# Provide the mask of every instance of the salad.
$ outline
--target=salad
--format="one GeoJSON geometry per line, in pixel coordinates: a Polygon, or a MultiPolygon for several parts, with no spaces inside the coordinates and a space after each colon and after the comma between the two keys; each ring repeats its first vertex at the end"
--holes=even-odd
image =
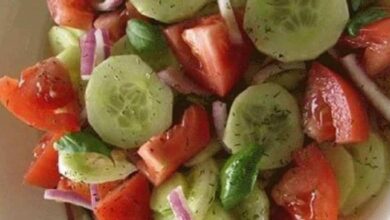
{"type": "Polygon", "coordinates": [[[380,192],[389,175],[390,107],[390,0],[155,0],[47,0],[48,9],[55,24],[49,31],[50,57],[22,71],[18,80],[6,76],[0,77],[0,103],[18,119],[44,133],[34,151],[34,159],[23,178],[26,184],[44,189],[44,199],[66,203],[68,219],[127,220],[321,220],[336,220],[357,215],[380,192]]]}

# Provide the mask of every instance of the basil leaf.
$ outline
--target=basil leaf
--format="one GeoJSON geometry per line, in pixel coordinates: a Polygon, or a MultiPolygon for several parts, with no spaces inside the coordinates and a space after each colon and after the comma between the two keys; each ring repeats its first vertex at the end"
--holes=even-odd
{"type": "Polygon", "coordinates": [[[168,48],[164,37],[159,27],[153,25],[149,23],[139,19],[131,19],[128,23],[127,30],[126,28],[127,35],[131,43],[136,50],[141,53],[153,53],[157,51],[166,50],[168,48]]]}
{"type": "Polygon", "coordinates": [[[349,35],[353,36],[357,36],[359,32],[360,29],[364,26],[380,20],[384,18],[389,17],[389,13],[385,10],[383,8],[375,7],[371,7],[355,15],[350,21],[347,26],[347,31],[349,35]]]}
{"type": "Polygon", "coordinates": [[[84,132],[79,132],[75,133],[66,134],[55,143],[55,147],[59,152],[70,153],[98,153],[106,156],[111,158],[111,153],[112,149],[103,142],[90,133],[84,132]]]}

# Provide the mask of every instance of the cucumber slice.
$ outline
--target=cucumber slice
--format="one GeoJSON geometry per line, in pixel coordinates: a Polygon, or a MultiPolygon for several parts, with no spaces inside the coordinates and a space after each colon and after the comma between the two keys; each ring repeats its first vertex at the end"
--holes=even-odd
{"type": "Polygon", "coordinates": [[[63,26],[61,27],[69,31],[78,39],[87,32],[84,30],[79,29],[65,26],[63,26]]]}
{"type": "Polygon", "coordinates": [[[118,150],[114,150],[111,154],[112,160],[104,155],[96,153],[59,153],[59,160],[58,164],[59,168],[59,172],[64,176],[69,179],[76,182],[83,182],[92,184],[96,184],[108,182],[118,180],[125,179],[128,175],[132,173],[136,170],[135,166],[128,161],[124,152],[118,150]]]}
{"type": "Polygon", "coordinates": [[[307,72],[305,69],[291,69],[293,70],[288,70],[275,75],[269,77],[266,81],[267,82],[272,82],[282,86],[287,89],[287,90],[292,91],[299,87],[300,83],[306,78],[307,72]]]}
{"type": "Polygon", "coordinates": [[[211,206],[215,199],[218,185],[218,173],[219,171],[216,162],[212,159],[210,159],[192,168],[188,176],[187,181],[190,185],[190,190],[187,197],[188,205],[192,212],[194,220],[203,220],[208,210],[211,206]]]}
{"type": "Polygon", "coordinates": [[[49,31],[48,38],[49,36],[49,43],[52,51],[54,55],[56,55],[60,53],[65,49],[69,47],[79,47],[79,42],[77,37],[70,31],[68,29],[56,26],[53,26],[49,31]]]}
{"type": "Polygon", "coordinates": [[[131,44],[127,36],[124,36],[116,42],[113,46],[111,50],[111,55],[114,56],[119,55],[136,54],[136,52],[134,48],[131,44]]]}
{"type": "Polygon", "coordinates": [[[175,217],[172,211],[167,212],[162,214],[162,213],[155,212],[153,215],[153,219],[156,220],[174,220],[175,218],[175,217]]]}
{"type": "Polygon", "coordinates": [[[270,203],[267,195],[264,190],[263,190],[257,186],[252,190],[252,191],[250,195],[237,206],[234,210],[235,214],[239,217],[240,220],[267,220],[269,219],[270,211],[270,203]]]}
{"type": "Polygon", "coordinates": [[[185,19],[190,18],[198,11],[203,8],[207,4],[214,0],[197,0],[193,1],[183,0],[165,0],[161,1],[151,0],[130,0],[131,2],[136,8],[140,13],[144,15],[165,23],[172,23],[180,21],[185,19]]]}
{"type": "Polygon", "coordinates": [[[172,122],[173,100],[173,94],[169,87],[162,83],[150,67],[143,62],[138,56],[132,55],[123,55],[110,57],[95,68],[87,86],[86,93],[86,107],[89,123],[104,141],[113,145],[123,148],[131,148],[138,147],[153,136],[161,133],[171,126],[172,122]]]}
{"type": "Polygon", "coordinates": [[[177,173],[161,185],[153,189],[153,193],[152,193],[150,206],[153,211],[157,212],[165,217],[164,213],[172,211],[169,204],[167,198],[170,192],[177,187],[180,186],[182,187],[184,193],[186,194],[188,187],[188,185],[184,176],[185,175],[179,174],[181,173],[177,173]]]}
{"type": "Polygon", "coordinates": [[[330,163],[333,170],[336,176],[340,194],[340,200],[339,198],[340,205],[338,206],[342,207],[345,203],[347,199],[355,185],[355,179],[356,181],[354,166],[354,161],[350,153],[342,146],[329,146],[327,147],[322,147],[322,151],[323,151],[327,159],[330,163]]]}
{"type": "Polygon", "coordinates": [[[244,27],[249,36],[260,51],[274,58],[284,62],[301,61],[314,59],[334,45],[342,33],[349,19],[349,13],[347,0],[304,0],[300,1],[292,0],[248,0],[246,10],[244,21],[244,27]]]}
{"type": "Polygon", "coordinates": [[[227,211],[223,209],[221,205],[218,201],[214,201],[213,203],[207,212],[205,217],[204,220],[234,220],[235,218],[227,211]]]}
{"type": "Polygon", "coordinates": [[[208,145],[208,146],[193,158],[185,164],[185,166],[190,167],[194,166],[203,162],[212,157],[218,152],[222,149],[222,147],[220,143],[216,140],[214,138],[208,145]]]}
{"type": "Polygon", "coordinates": [[[265,153],[261,160],[260,165],[260,169],[271,169],[281,167],[287,165],[291,160],[291,153],[302,146],[304,137],[300,121],[300,112],[296,100],[289,92],[279,85],[271,83],[266,83],[250,87],[240,94],[234,101],[230,111],[223,141],[232,152],[235,153],[244,148],[253,145],[264,146],[265,153]]]}
{"type": "Polygon", "coordinates": [[[343,206],[341,208],[341,213],[345,215],[352,214],[357,208],[363,204],[377,193],[379,192],[387,177],[389,168],[389,154],[387,145],[378,134],[371,133],[368,141],[350,146],[350,151],[354,160],[356,179],[354,187],[343,206]]]}
{"type": "Polygon", "coordinates": [[[80,48],[78,47],[71,46],[62,51],[61,53],[56,56],[67,68],[69,72],[71,81],[75,89],[79,90],[81,86],[80,67],[80,48]]]}

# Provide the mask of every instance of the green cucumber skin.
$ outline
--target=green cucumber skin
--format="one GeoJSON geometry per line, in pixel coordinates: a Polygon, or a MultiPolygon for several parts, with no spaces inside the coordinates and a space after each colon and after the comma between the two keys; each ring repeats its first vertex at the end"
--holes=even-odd
{"type": "Polygon", "coordinates": [[[371,133],[368,141],[359,144],[355,144],[348,147],[354,159],[354,163],[356,178],[355,186],[344,204],[341,208],[341,213],[344,215],[349,215],[353,213],[361,206],[380,191],[388,176],[389,172],[389,154],[388,143],[383,140],[381,136],[375,133],[371,133]]]}
{"type": "Polygon", "coordinates": [[[234,101],[230,111],[223,141],[230,150],[235,153],[247,146],[256,145],[260,145],[264,146],[265,153],[260,163],[260,169],[264,170],[282,167],[288,164],[291,160],[291,153],[303,146],[304,137],[301,122],[301,114],[296,100],[285,88],[273,83],[266,83],[249,87],[237,97],[234,101]]]}

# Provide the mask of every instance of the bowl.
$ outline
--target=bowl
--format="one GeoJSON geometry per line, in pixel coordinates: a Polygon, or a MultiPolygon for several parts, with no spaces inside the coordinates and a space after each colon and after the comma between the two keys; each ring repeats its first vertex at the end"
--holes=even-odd
{"type": "MultiPolygon", "coordinates": [[[[2,188],[0,191],[0,219],[9,220],[19,220],[23,219],[36,220],[67,220],[65,209],[63,204],[43,200],[43,190],[27,186],[23,184],[23,176],[33,158],[32,151],[39,137],[39,133],[34,129],[27,126],[15,118],[3,108],[0,106],[0,145],[1,149],[0,158],[0,185],[2,188]]],[[[18,77],[22,69],[32,65],[48,56],[48,52],[47,33],[51,23],[46,5],[46,0],[23,1],[19,0],[0,0],[0,76],[7,75],[18,77]]],[[[390,183],[387,183],[376,197],[370,201],[355,215],[343,219],[350,220],[390,220],[390,183]]]]}

